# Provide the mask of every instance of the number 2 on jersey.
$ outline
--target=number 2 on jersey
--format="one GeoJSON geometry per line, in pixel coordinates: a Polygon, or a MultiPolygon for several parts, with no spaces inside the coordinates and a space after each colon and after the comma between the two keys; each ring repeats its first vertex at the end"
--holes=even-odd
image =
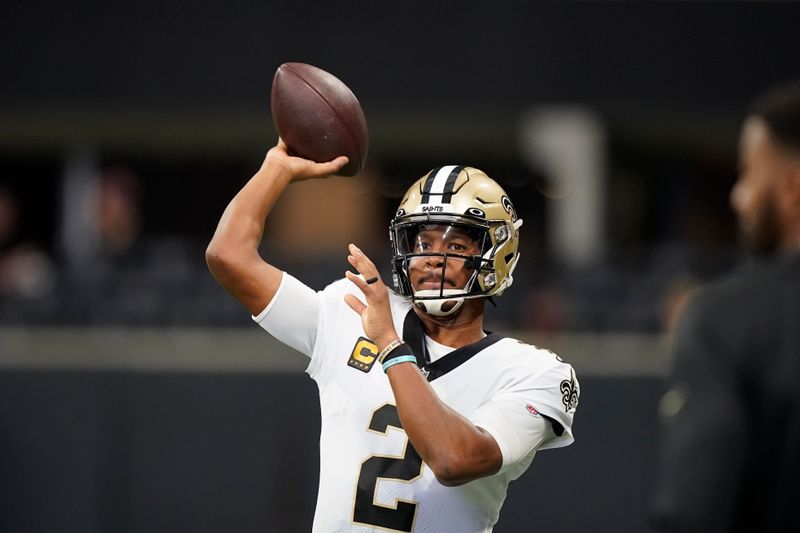
{"type": "MultiPolygon", "coordinates": [[[[397,500],[395,508],[376,503],[376,495],[378,479],[395,480],[410,482],[422,475],[422,460],[408,439],[403,457],[371,456],[362,463],[357,485],[353,514],[353,522],[403,532],[411,532],[418,504],[405,501],[397,500]]],[[[386,435],[389,425],[402,430],[402,425],[395,405],[385,404],[373,412],[368,429],[386,435]]]]}

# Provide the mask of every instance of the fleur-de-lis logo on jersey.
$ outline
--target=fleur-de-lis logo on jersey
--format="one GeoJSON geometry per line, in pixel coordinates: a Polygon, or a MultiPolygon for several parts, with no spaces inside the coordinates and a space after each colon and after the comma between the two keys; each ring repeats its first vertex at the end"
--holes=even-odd
{"type": "Polygon", "coordinates": [[[563,380],[560,384],[560,390],[562,393],[562,402],[565,406],[566,412],[576,408],[579,400],[580,391],[575,379],[574,372],[570,370],[570,380],[563,380]]]}

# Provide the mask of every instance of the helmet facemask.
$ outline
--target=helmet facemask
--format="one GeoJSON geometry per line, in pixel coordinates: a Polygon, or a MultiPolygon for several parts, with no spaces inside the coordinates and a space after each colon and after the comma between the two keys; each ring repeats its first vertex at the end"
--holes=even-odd
{"type": "Polygon", "coordinates": [[[403,288],[403,292],[411,297],[426,313],[437,316],[447,316],[453,314],[462,306],[465,299],[475,295],[476,281],[480,271],[481,257],[488,241],[485,228],[432,220],[428,216],[420,220],[409,221],[393,226],[391,237],[394,250],[394,276],[403,288]]]}

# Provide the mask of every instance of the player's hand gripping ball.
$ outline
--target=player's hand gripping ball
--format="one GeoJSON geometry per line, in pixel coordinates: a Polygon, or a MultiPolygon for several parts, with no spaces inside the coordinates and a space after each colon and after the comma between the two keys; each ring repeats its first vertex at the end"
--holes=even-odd
{"type": "Polygon", "coordinates": [[[274,75],[271,93],[271,107],[273,119],[277,132],[286,144],[291,154],[318,162],[326,162],[342,155],[349,157],[349,161],[337,174],[344,176],[354,176],[362,170],[366,160],[368,149],[368,134],[365,116],[359,102],[351,90],[336,77],[325,71],[311,65],[295,62],[282,64],[274,75]]]}

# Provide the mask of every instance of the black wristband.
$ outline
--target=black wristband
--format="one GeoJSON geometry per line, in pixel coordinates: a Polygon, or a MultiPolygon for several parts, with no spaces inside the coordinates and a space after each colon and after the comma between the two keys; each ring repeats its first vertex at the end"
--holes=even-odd
{"type": "Polygon", "coordinates": [[[393,359],[404,356],[416,356],[409,344],[401,343],[385,355],[381,361],[379,362],[383,365],[389,362],[393,359]]]}

